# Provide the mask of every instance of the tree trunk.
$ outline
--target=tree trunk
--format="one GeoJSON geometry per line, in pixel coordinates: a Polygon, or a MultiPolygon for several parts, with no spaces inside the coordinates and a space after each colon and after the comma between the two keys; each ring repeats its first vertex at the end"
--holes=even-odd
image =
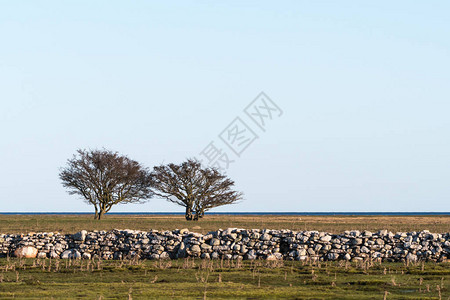
{"type": "Polygon", "coordinates": [[[193,218],[194,221],[198,221],[199,219],[203,218],[204,214],[204,210],[203,209],[199,209],[201,210],[195,211],[195,214],[193,218]]]}
{"type": "Polygon", "coordinates": [[[99,219],[100,221],[103,216],[104,215],[104,211],[103,210],[99,210],[101,211],[98,213],[98,221],[99,219]]]}
{"type": "Polygon", "coordinates": [[[98,209],[96,205],[95,208],[95,212],[94,219],[97,220],[98,218],[98,209]]]}
{"type": "Polygon", "coordinates": [[[192,211],[191,207],[187,206],[186,207],[186,211],[185,216],[186,220],[190,221],[191,220],[193,219],[192,212],[192,211]]]}

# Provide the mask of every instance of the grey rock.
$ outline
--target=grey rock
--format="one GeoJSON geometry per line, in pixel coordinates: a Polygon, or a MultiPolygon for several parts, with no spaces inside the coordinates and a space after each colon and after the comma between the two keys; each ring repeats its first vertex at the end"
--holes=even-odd
{"type": "Polygon", "coordinates": [[[49,258],[54,259],[56,259],[60,257],[58,253],[55,251],[51,251],[49,254],[49,258]]]}
{"type": "Polygon", "coordinates": [[[324,235],[326,236],[322,236],[320,239],[320,241],[325,242],[330,242],[332,238],[330,235],[324,235]]]}
{"type": "Polygon", "coordinates": [[[95,231],[91,232],[81,231],[75,234],[62,235],[58,233],[31,233],[23,235],[0,234],[0,255],[6,256],[23,247],[32,247],[38,257],[76,259],[81,257],[85,259],[100,258],[104,259],[143,258],[163,259],[189,257],[236,259],[254,259],[321,260],[355,260],[364,259],[414,262],[419,260],[440,262],[448,259],[450,252],[450,233],[438,234],[424,230],[420,232],[401,232],[394,234],[383,229],[374,234],[370,232],[347,231],[343,234],[331,234],[324,232],[313,231],[267,230],[230,228],[224,231],[220,230],[204,235],[186,230],[163,231],[151,230],[147,232],[134,230],[95,231]]]}
{"type": "Polygon", "coordinates": [[[271,261],[278,260],[282,260],[283,258],[283,257],[280,253],[276,253],[274,254],[270,254],[266,256],[266,260],[271,261]]]}
{"type": "Polygon", "coordinates": [[[363,236],[366,237],[372,237],[373,233],[369,231],[368,232],[367,230],[363,232],[363,236]]]}
{"type": "Polygon", "coordinates": [[[337,260],[339,258],[339,254],[337,253],[331,253],[331,252],[327,254],[328,261],[329,260],[337,260]]]}
{"type": "Polygon", "coordinates": [[[207,244],[204,243],[200,245],[200,248],[203,250],[207,251],[211,250],[212,246],[211,246],[207,244]]]}
{"type": "Polygon", "coordinates": [[[406,260],[412,262],[416,262],[418,260],[417,255],[410,253],[408,253],[406,257],[406,260]]]}
{"type": "Polygon", "coordinates": [[[182,235],[189,233],[189,230],[186,228],[182,228],[184,229],[179,230],[179,233],[182,235]]]}
{"type": "Polygon", "coordinates": [[[157,253],[153,253],[150,255],[150,259],[152,260],[156,260],[160,259],[160,255],[157,253]]]}
{"type": "Polygon", "coordinates": [[[315,251],[311,248],[310,247],[307,251],[309,255],[315,255],[315,251]]]}
{"type": "Polygon", "coordinates": [[[74,234],[73,237],[74,240],[77,241],[85,241],[87,235],[87,231],[85,230],[83,230],[79,232],[74,234]]]}
{"type": "Polygon", "coordinates": [[[91,254],[86,252],[85,251],[82,255],[82,258],[85,259],[90,260],[91,258],[91,254]]]}
{"type": "Polygon", "coordinates": [[[251,260],[255,260],[257,257],[256,252],[254,250],[250,250],[250,252],[249,250],[245,256],[246,259],[251,260]]]}
{"type": "Polygon", "coordinates": [[[211,239],[210,244],[212,246],[219,246],[220,244],[220,240],[216,238],[212,238],[214,239],[211,239]]]}
{"type": "Polygon", "coordinates": [[[201,248],[197,245],[192,245],[190,249],[190,251],[194,253],[198,253],[201,252],[201,248]]]}
{"type": "Polygon", "coordinates": [[[74,249],[70,249],[65,251],[61,254],[61,259],[81,259],[81,255],[79,251],[74,249]]]}
{"type": "Polygon", "coordinates": [[[297,251],[297,256],[305,256],[307,255],[307,251],[304,249],[300,249],[298,250],[297,251]]]}
{"type": "Polygon", "coordinates": [[[370,253],[370,248],[369,250],[366,246],[362,246],[364,247],[361,247],[361,253],[370,253]]]}
{"type": "Polygon", "coordinates": [[[266,233],[264,234],[259,238],[263,241],[269,241],[271,239],[271,235],[270,235],[266,233]]]}

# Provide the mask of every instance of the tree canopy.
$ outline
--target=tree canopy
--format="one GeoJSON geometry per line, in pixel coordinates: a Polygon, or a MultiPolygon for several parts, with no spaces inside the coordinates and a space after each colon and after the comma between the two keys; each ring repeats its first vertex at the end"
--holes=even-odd
{"type": "Polygon", "coordinates": [[[107,150],[77,150],[77,154],[67,161],[67,166],[61,170],[59,176],[62,181],[63,186],[67,188],[69,193],[79,195],[89,204],[93,204],[95,211],[95,219],[101,219],[104,213],[107,213],[115,204],[136,203],[144,202],[154,196],[151,188],[150,173],[148,169],[143,167],[137,162],[115,152],[107,150]]]}
{"type": "Polygon", "coordinates": [[[187,220],[197,220],[203,217],[205,212],[212,208],[224,205],[235,203],[242,199],[243,193],[233,190],[234,182],[225,175],[221,174],[216,168],[202,167],[200,162],[194,159],[190,159],[178,165],[171,163],[154,167],[151,177],[152,187],[155,194],[156,195],[181,206],[185,207],[186,211],[185,216],[187,220]]]}

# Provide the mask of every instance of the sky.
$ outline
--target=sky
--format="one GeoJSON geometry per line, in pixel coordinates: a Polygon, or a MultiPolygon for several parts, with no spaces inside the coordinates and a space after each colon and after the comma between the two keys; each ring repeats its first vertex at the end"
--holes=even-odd
{"type": "MultiPolygon", "coordinates": [[[[0,212],[92,212],[91,207],[62,188],[58,173],[77,149],[110,149],[125,155],[151,168],[162,163],[179,163],[190,157],[199,157],[210,143],[234,160],[225,171],[245,197],[240,203],[214,209],[215,212],[387,212],[450,211],[450,38],[449,1],[31,1],[0,1],[0,212]],[[232,151],[225,134],[236,117],[255,138],[238,156],[232,151]],[[266,115],[264,131],[244,112],[262,91],[280,111],[259,109],[266,115]]],[[[147,204],[115,206],[111,212],[182,212],[183,208],[159,199],[151,199],[147,204]]]]}

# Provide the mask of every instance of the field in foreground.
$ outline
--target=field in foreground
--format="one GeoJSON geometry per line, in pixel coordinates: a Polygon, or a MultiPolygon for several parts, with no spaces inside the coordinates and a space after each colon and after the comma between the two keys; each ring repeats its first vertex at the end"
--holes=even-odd
{"type": "MultiPolygon", "coordinates": [[[[54,298],[123,299],[172,298],[237,298],[362,299],[449,299],[450,263],[423,263],[407,265],[403,263],[341,262],[257,261],[238,261],[181,259],[172,261],[137,261],[49,260],[0,258],[0,298],[54,298]]],[[[83,229],[88,230],[134,229],[146,231],[150,229],[169,230],[185,228],[202,233],[228,227],[306,230],[315,230],[339,233],[351,229],[376,231],[384,228],[394,232],[428,230],[441,233],[450,231],[450,216],[256,216],[214,215],[197,222],[186,222],[182,216],[140,215],[110,215],[98,222],[86,215],[0,215],[0,233],[54,232],[73,233],[83,229]]]]}
{"type": "Polygon", "coordinates": [[[233,227],[240,228],[248,228],[289,229],[298,231],[309,230],[327,231],[331,233],[341,233],[346,230],[367,230],[374,231],[385,229],[395,232],[402,231],[415,231],[428,230],[432,232],[442,233],[450,231],[450,216],[323,216],[250,215],[243,216],[231,215],[208,215],[203,219],[197,222],[187,221],[180,215],[106,215],[102,221],[93,220],[92,215],[0,215],[0,233],[54,232],[73,233],[84,229],[89,231],[96,230],[128,229],[149,231],[149,229],[168,230],[185,228],[200,233],[233,227]]]}
{"type": "Polygon", "coordinates": [[[379,263],[319,262],[315,263],[272,261],[216,261],[187,259],[172,261],[104,261],[36,260],[0,259],[0,298],[66,298],[114,299],[179,298],[236,298],[359,299],[405,299],[448,299],[449,295],[450,263],[430,263],[410,265],[399,263],[379,263]]]}

